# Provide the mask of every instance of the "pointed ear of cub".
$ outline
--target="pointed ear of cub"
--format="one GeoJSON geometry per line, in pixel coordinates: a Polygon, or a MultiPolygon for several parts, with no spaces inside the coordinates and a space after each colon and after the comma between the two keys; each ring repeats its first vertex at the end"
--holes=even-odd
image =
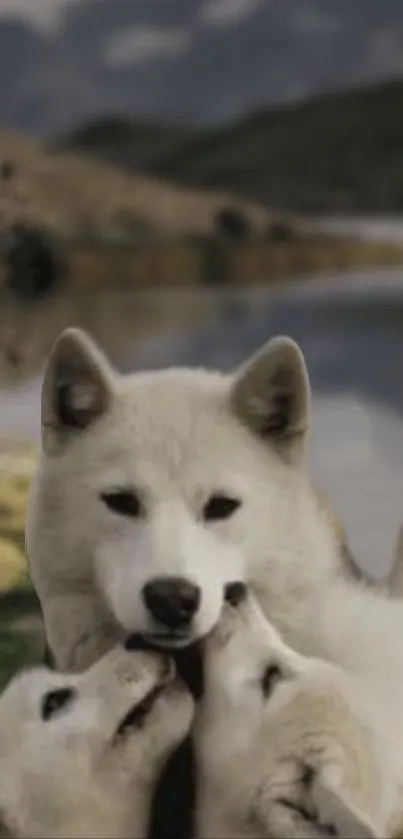
{"type": "Polygon", "coordinates": [[[285,460],[290,460],[299,455],[309,427],[310,417],[310,392],[309,379],[304,359],[301,350],[294,341],[286,337],[278,337],[268,342],[241,367],[235,376],[231,393],[231,401],[233,409],[240,420],[255,433],[273,445],[285,460]]]}
{"type": "Polygon", "coordinates": [[[71,328],[64,331],[57,340],[49,357],[45,371],[42,389],[41,419],[43,431],[65,436],[85,430],[108,409],[113,393],[113,381],[116,374],[95,342],[82,330],[71,328]]]}
{"type": "Polygon", "coordinates": [[[346,799],[328,786],[318,780],[314,785],[312,793],[313,803],[317,811],[320,823],[324,825],[331,825],[335,831],[334,835],[341,837],[354,837],[354,839],[380,839],[380,834],[370,822],[368,818],[351,802],[346,799]]]}

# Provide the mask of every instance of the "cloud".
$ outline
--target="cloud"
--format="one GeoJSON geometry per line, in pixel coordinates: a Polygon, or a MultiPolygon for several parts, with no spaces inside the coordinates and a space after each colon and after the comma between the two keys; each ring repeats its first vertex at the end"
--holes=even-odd
{"type": "Polygon", "coordinates": [[[49,34],[56,31],[60,17],[61,9],[70,0],[0,0],[0,16],[18,17],[30,23],[42,31],[49,34]]]}
{"type": "Polygon", "coordinates": [[[45,34],[54,34],[58,28],[62,12],[65,6],[72,2],[76,2],[76,0],[0,0],[0,18],[7,16],[15,18],[17,17],[29,23],[45,34]]]}
{"type": "Polygon", "coordinates": [[[364,78],[370,78],[376,75],[384,77],[401,74],[403,70],[403,54],[402,50],[403,38],[403,34],[400,28],[384,26],[378,30],[368,42],[366,48],[361,67],[358,75],[364,78]]]}
{"type": "Polygon", "coordinates": [[[184,53],[190,48],[192,40],[191,32],[184,27],[162,27],[142,25],[123,29],[111,38],[104,53],[104,59],[109,65],[144,64],[155,59],[164,59],[168,60],[184,53]]]}
{"type": "Polygon", "coordinates": [[[293,26],[304,33],[311,35],[325,36],[332,35],[343,26],[343,21],[334,14],[328,10],[321,9],[317,6],[313,4],[308,3],[296,8],[293,17],[293,26]]]}
{"type": "Polygon", "coordinates": [[[212,26],[228,26],[235,25],[251,16],[262,4],[263,0],[208,0],[201,9],[200,14],[200,18],[203,23],[212,26]]]}
{"type": "MultiPolygon", "coordinates": [[[[20,18],[30,23],[46,34],[56,33],[64,6],[77,0],[0,0],[0,17],[7,15],[20,18]]],[[[207,25],[214,26],[229,26],[234,25],[250,16],[264,3],[270,2],[270,0],[205,0],[198,18],[207,25]]],[[[165,40],[165,46],[162,45],[162,40],[156,37],[153,42],[161,45],[155,48],[159,56],[173,54],[175,34],[170,32],[165,40]]],[[[135,39],[134,53],[139,56],[148,51],[146,46],[138,47],[139,39],[135,39]]],[[[151,44],[152,36],[146,35],[144,41],[149,37],[151,44]]],[[[168,4],[170,0],[163,0],[168,4]]],[[[128,43],[130,38],[127,32],[128,43]]],[[[189,5],[192,0],[188,0],[189,5]]],[[[180,38],[178,33],[178,43],[180,38]]]]}

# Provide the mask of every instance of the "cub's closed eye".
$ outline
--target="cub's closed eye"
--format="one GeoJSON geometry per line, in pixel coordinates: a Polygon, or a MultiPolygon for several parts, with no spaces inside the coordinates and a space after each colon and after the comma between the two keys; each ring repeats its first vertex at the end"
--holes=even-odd
{"type": "Polygon", "coordinates": [[[234,514],[241,504],[241,501],[235,498],[219,493],[211,496],[203,508],[203,516],[206,522],[209,521],[215,521],[227,519],[234,514]]]}
{"type": "Polygon", "coordinates": [[[47,721],[68,705],[71,704],[75,696],[75,692],[70,688],[62,688],[64,689],[59,689],[49,692],[43,696],[41,704],[41,717],[43,721],[47,721]]]}
{"type": "Polygon", "coordinates": [[[268,699],[270,697],[279,681],[281,681],[284,677],[282,672],[279,666],[275,664],[269,664],[265,669],[261,679],[261,687],[262,693],[265,699],[268,699]]]}
{"type": "Polygon", "coordinates": [[[142,508],[140,500],[136,493],[128,489],[117,489],[110,491],[101,493],[101,498],[104,504],[112,511],[120,515],[128,517],[138,517],[141,513],[142,508]]]}

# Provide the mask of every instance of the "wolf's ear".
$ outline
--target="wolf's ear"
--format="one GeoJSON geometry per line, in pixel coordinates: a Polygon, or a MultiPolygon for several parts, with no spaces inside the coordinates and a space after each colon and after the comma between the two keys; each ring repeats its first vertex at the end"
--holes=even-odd
{"type": "Polygon", "coordinates": [[[335,831],[334,835],[354,839],[380,839],[380,835],[375,828],[353,803],[344,799],[345,798],[334,791],[319,780],[313,785],[312,798],[314,806],[318,815],[318,821],[323,825],[331,825],[335,831]]]}
{"type": "Polygon", "coordinates": [[[277,337],[266,344],[243,365],[235,376],[231,392],[231,402],[236,414],[242,422],[258,435],[272,443],[285,459],[293,459],[300,451],[309,426],[310,410],[310,390],[308,374],[302,352],[294,341],[286,337],[277,337]]]}
{"type": "Polygon", "coordinates": [[[107,410],[113,391],[113,371],[107,360],[95,342],[82,330],[71,328],[64,331],[57,340],[49,357],[45,371],[42,389],[42,426],[44,431],[48,430],[63,433],[86,429],[94,421],[107,410]]]}

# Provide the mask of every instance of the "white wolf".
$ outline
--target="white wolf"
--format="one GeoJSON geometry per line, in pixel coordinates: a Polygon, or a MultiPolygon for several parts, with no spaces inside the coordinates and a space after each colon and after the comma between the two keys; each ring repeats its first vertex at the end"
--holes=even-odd
{"type": "Polygon", "coordinates": [[[189,693],[175,677],[169,658],[146,652],[129,653],[122,649],[114,649],[84,673],[66,676],[37,667],[16,677],[0,698],[0,834],[20,839],[79,839],[85,837],[104,839],[128,839],[146,836],[152,793],[156,780],[169,753],[187,733],[193,716],[193,703],[189,693]]]}
{"type": "Polygon", "coordinates": [[[187,644],[208,632],[218,619],[224,585],[245,576],[272,593],[277,612],[293,616],[292,601],[302,601],[318,578],[338,575],[341,567],[339,538],[328,510],[313,491],[303,463],[306,435],[309,424],[309,385],[303,358],[297,346],[288,339],[275,339],[233,376],[200,369],[174,369],[123,376],[115,372],[90,338],[78,330],[67,330],[57,342],[45,372],[42,400],[43,445],[39,468],[32,485],[27,524],[27,545],[31,574],[43,608],[48,642],[59,668],[75,671],[87,666],[126,632],[140,631],[170,645],[187,644]]]}
{"type": "Polygon", "coordinates": [[[286,645],[274,627],[266,620],[257,604],[244,593],[234,606],[225,605],[219,623],[205,641],[205,692],[196,714],[194,738],[198,770],[197,835],[206,839],[242,839],[264,837],[311,839],[334,836],[353,839],[390,836],[393,823],[389,809],[398,795],[382,742],[363,710],[355,682],[339,668],[321,660],[300,655],[286,645]]]}
{"type": "Polygon", "coordinates": [[[59,669],[81,670],[125,634],[138,631],[169,647],[188,645],[211,630],[219,618],[225,585],[246,578],[265,612],[295,650],[335,662],[355,676],[362,687],[363,699],[377,719],[396,761],[396,771],[403,783],[403,602],[357,582],[354,586],[341,575],[337,542],[327,514],[318,506],[304,461],[310,421],[310,391],[307,371],[300,348],[288,338],[273,339],[231,376],[202,369],[169,369],[123,376],[113,370],[97,346],[82,332],[68,329],[57,342],[46,369],[42,397],[43,446],[38,470],[32,486],[27,523],[27,545],[32,578],[43,608],[48,642],[59,669]]]}

